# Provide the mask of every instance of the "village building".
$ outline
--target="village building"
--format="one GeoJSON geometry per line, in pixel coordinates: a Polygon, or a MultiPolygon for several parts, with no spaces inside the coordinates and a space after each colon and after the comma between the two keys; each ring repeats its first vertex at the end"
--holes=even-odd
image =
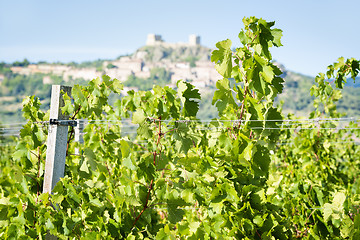
{"type": "MultiPolygon", "coordinates": [[[[176,82],[181,79],[186,81],[190,81],[197,87],[201,89],[214,84],[217,80],[221,78],[220,74],[215,70],[214,65],[207,57],[196,61],[191,64],[187,61],[175,61],[168,58],[163,58],[158,61],[146,61],[148,52],[144,50],[140,50],[130,56],[125,56],[113,61],[105,61],[102,67],[102,71],[93,67],[85,68],[78,68],[66,65],[48,64],[31,64],[26,67],[12,67],[11,70],[15,73],[27,75],[39,73],[46,74],[43,79],[44,83],[50,84],[52,80],[49,75],[63,76],[64,81],[69,81],[73,79],[79,79],[90,80],[94,78],[99,77],[104,74],[108,75],[112,78],[116,78],[123,82],[127,80],[130,75],[137,77],[146,79],[150,77],[152,68],[165,68],[171,75],[171,85],[175,86],[176,82]]],[[[195,55],[196,47],[200,45],[200,37],[194,34],[189,35],[188,43],[169,43],[164,41],[161,35],[155,34],[148,34],[146,41],[146,46],[161,46],[175,49],[172,51],[185,51],[180,49],[188,46],[187,52],[195,55]]]]}

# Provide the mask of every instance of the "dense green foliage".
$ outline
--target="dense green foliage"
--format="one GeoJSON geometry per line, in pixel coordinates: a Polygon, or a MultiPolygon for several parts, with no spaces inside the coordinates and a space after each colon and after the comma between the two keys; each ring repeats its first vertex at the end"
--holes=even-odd
{"type": "MultiPolygon", "coordinates": [[[[269,196],[275,197],[286,214],[292,217],[292,222],[295,236],[299,238],[322,239],[360,239],[360,184],[358,180],[360,162],[359,143],[355,144],[353,139],[360,137],[359,124],[352,121],[346,128],[343,123],[337,121],[319,120],[328,118],[337,119],[344,115],[337,112],[335,102],[341,98],[341,93],[338,89],[342,87],[346,80],[343,76],[352,75],[354,80],[359,71],[359,61],[349,58],[346,63],[340,57],[339,62],[329,66],[326,80],[324,74],[320,74],[315,78],[316,84],[311,89],[311,93],[316,97],[313,103],[315,110],[308,116],[314,121],[296,121],[284,128],[281,135],[282,140],[273,157],[273,165],[269,182],[272,185],[269,196]],[[335,80],[336,87],[330,83],[330,79],[335,80]]],[[[289,119],[295,119],[292,115],[289,119]]]]}
{"type": "Polygon", "coordinates": [[[314,97],[314,110],[305,121],[289,115],[285,122],[281,109],[275,106],[274,101],[285,85],[281,70],[273,64],[270,47],[281,47],[282,30],[274,28],[274,23],[252,17],[243,19],[245,27],[238,36],[243,46],[232,50],[231,40],[225,40],[217,43],[211,57],[223,79],[218,80],[212,102],[218,111],[219,117],[203,123],[197,116],[202,95],[189,82],[177,81],[177,88],[154,86],[152,91],[129,91],[127,96],[119,97],[112,106],[108,102],[110,94],[120,94],[123,84],[106,76],[92,80],[87,86],[74,85],[71,96],[64,96],[65,106],[61,109],[73,119],[89,119],[84,131],[84,144],[73,142],[73,128],[69,133],[65,176],[55,187],[52,194],[41,193],[43,182],[47,129],[41,122],[48,121],[49,115],[40,109],[39,98],[27,97],[23,103],[24,117],[29,121],[23,128],[14,154],[6,159],[0,157],[0,238],[9,239],[43,238],[48,232],[62,239],[271,239],[305,238],[310,239],[360,239],[360,187],[357,176],[360,165],[359,146],[353,141],[353,137],[359,138],[359,124],[351,121],[349,129],[334,129],[338,123],[334,120],[342,116],[336,110],[335,102],[342,96],[340,91],[347,76],[355,77],[359,71],[359,61],[353,59],[343,60],[329,66],[328,74],[319,74],[310,90],[314,97]],[[136,136],[126,136],[121,125],[129,119],[138,126],[136,136]],[[334,79],[335,87],[330,84],[328,79],[334,79]],[[331,116],[332,121],[321,121],[331,116]],[[81,154],[74,154],[76,147],[81,154]]]}

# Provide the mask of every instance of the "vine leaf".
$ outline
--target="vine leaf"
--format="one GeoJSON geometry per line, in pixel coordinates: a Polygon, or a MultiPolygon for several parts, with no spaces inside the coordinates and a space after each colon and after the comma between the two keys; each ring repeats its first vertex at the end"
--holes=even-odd
{"type": "Polygon", "coordinates": [[[214,94],[212,102],[213,106],[215,104],[220,114],[222,114],[228,106],[231,107],[235,108],[237,106],[235,102],[229,85],[229,81],[226,77],[217,81],[216,84],[217,89],[214,94]]]}
{"type": "Polygon", "coordinates": [[[251,43],[251,38],[250,38],[245,34],[244,30],[241,30],[241,31],[238,36],[241,42],[244,46],[250,43],[251,43]]]}
{"type": "Polygon", "coordinates": [[[271,83],[274,77],[274,72],[271,66],[264,66],[263,69],[262,76],[266,82],[271,83]]]}
{"type": "Polygon", "coordinates": [[[170,223],[175,224],[183,219],[183,215],[186,213],[181,209],[178,209],[178,206],[176,205],[171,204],[168,203],[167,207],[168,213],[168,218],[170,222],[170,223]]]}
{"type": "Polygon", "coordinates": [[[231,48],[230,50],[232,44],[231,40],[227,39],[228,40],[224,40],[217,43],[216,46],[219,49],[213,51],[211,57],[211,61],[216,63],[215,69],[224,77],[226,78],[230,78],[231,77],[232,67],[232,53],[231,48]]]}
{"type": "Polygon", "coordinates": [[[146,118],[146,116],[144,110],[140,109],[136,110],[133,114],[132,119],[132,123],[136,124],[140,124],[144,122],[146,118]]]}
{"type": "Polygon", "coordinates": [[[183,110],[184,115],[190,117],[195,117],[199,109],[199,101],[201,98],[200,94],[198,89],[195,89],[193,85],[189,83],[182,81],[178,81],[177,83],[178,89],[178,93],[182,102],[184,107],[183,110]]]}
{"type": "Polygon", "coordinates": [[[272,37],[273,35],[273,41],[272,39],[273,44],[277,47],[283,46],[281,42],[281,37],[283,36],[282,32],[284,32],[280,29],[274,28],[276,29],[272,29],[271,31],[272,37]]]}

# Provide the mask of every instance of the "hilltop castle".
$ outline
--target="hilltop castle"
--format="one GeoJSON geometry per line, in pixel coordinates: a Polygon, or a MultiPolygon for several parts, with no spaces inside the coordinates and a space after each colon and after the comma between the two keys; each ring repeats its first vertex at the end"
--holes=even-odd
{"type": "MultiPolygon", "coordinates": [[[[153,51],[138,50],[135,54],[127,56],[123,56],[116,60],[104,61],[101,71],[94,67],[75,68],[77,67],[61,64],[31,64],[25,67],[12,67],[10,71],[20,74],[29,75],[39,73],[44,74],[43,83],[52,83],[52,75],[62,76],[65,81],[69,81],[73,79],[79,79],[90,80],[105,74],[109,75],[112,78],[116,78],[124,82],[128,80],[129,76],[134,76],[145,80],[151,77],[151,69],[158,68],[165,68],[171,75],[171,82],[170,86],[176,86],[176,82],[180,79],[191,81],[194,85],[200,89],[204,89],[208,86],[213,86],[216,81],[221,77],[214,67],[214,63],[209,60],[210,49],[200,46],[200,37],[193,34],[189,36],[189,41],[185,43],[168,43],[163,40],[161,35],[149,34],[146,41],[146,46],[163,46],[167,48],[180,48],[173,52],[179,55],[172,60],[163,55],[162,50],[159,51],[160,57],[158,61],[152,61],[146,60],[146,56],[153,51]],[[189,61],[185,61],[181,54],[187,54],[190,56],[196,56],[201,53],[204,58],[196,58],[193,67],[189,61]]],[[[5,77],[0,74],[0,81],[5,77]]]]}
{"type": "Polygon", "coordinates": [[[148,46],[159,46],[159,45],[167,47],[187,46],[196,46],[200,45],[200,36],[198,36],[194,34],[189,35],[189,39],[188,43],[168,43],[163,40],[161,35],[153,34],[148,34],[146,42],[147,47],[148,46]]]}

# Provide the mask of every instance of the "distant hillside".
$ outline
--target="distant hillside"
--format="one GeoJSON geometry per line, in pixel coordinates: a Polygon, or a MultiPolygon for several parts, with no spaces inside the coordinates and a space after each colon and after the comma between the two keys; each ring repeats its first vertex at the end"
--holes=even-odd
{"type": "Polygon", "coordinates": [[[355,81],[352,79],[348,79],[347,84],[346,82],[345,86],[350,87],[359,88],[360,86],[360,79],[358,76],[355,80],[355,81]]]}
{"type": "Polygon", "coordinates": [[[297,73],[292,72],[287,70],[283,70],[284,74],[285,84],[284,88],[283,93],[279,95],[277,99],[277,103],[283,102],[283,109],[285,113],[292,113],[298,116],[302,116],[306,115],[313,110],[312,102],[314,98],[310,96],[310,89],[314,82],[314,78],[297,73]]]}
{"type": "MultiPolygon", "coordinates": [[[[91,62],[65,64],[61,63],[55,63],[51,64],[45,63],[32,64],[27,61],[17,62],[12,64],[0,63],[0,122],[7,123],[11,122],[22,121],[21,103],[24,96],[33,95],[39,96],[43,103],[43,108],[48,110],[49,104],[51,84],[62,84],[66,85],[85,84],[91,79],[106,74],[113,78],[119,78],[128,89],[143,90],[148,90],[152,88],[153,84],[174,86],[177,80],[182,79],[193,83],[202,93],[202,101],[199,113],[199,118],[211,118],[217,115],[216,108],[211,105],[212,96],[215,90],[215,83],[220,77],[210,60],[211,49],[199,45],[173,44],[148,45],[140,48],[133,54],[120,57],[114,60],[99,60],[91,62]]],[[[283,66],[279,64],[284,73],[285,83],[284,92],[277,98],[277,103],[283,102],[284,113],[292,113],[298,116],[305,116],[314,109],[312,105],[313,99],[310,95],[310,89],[314,82],[312,77],[289,71],[283,66]]],[[[338,109],[350,116],[360,116],[360,79],[355,83],[350,78],[343,91],[343,97],[338,104],[338,109]]]]}
{"type": "MultiPolygon", "coordinates": [[[[313,103],[314,98],[310,94],[310,88],[315,82],[313,77],[308,76],[286,70],[284,70],[285,87],[283,93],[279,95],[277,101],[278,103],[283,102],[283,107],[284,113],[291,113],[297,116],[306,116],[310,112],[314,110],[313,103]]],[[[360,79],[357,79],[355,84],[352,78],[348,80],[342,92],[343,99],[342,97],[337,104],[337,109],[341,112],[351,117],[355,116],[360,117],[360,79]]]]}

